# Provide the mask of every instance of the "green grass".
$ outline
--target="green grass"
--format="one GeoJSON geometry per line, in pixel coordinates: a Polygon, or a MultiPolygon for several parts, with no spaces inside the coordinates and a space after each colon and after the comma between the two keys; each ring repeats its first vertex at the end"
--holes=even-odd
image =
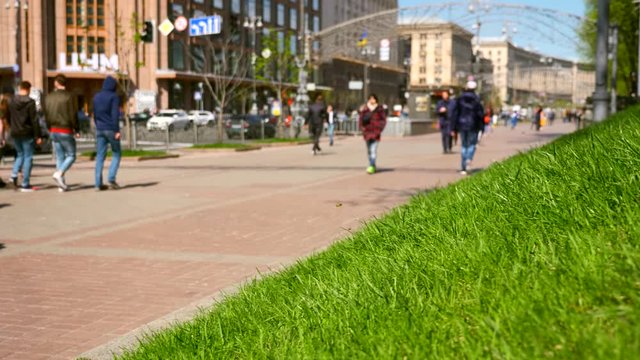
{"type": "Polygon", "coordinates": [[[213,143],[211,144],[200,144],[194,145],[190,148],[197,149],[250,149],[256,147],[249,144],[233,143],[213,143]]]}
{"type": "Polygon", "coordinates": [[[139,347],[121,359],[318,359],[389,359],[564,358],[587,359],[631,358],[640,354],[640,111],[635,109],[526,154],[518,155],[456,184],[418,196],[346,240],[282,272],[254,282],[189,323],[183,324],[144,340],[139,347]]]}
{"type": "MultiPolygon", "coordinates": [[[[121,152],[121,157],[158,157],[167,155],[167,151],[160,151],[138,150],[124,150],[124,148],[121,152]]],[[[93,151],[82,152],[80,156],[86,156],[90,157],[95,158],[97,152],[93,151]]],[[[106,156],[111,157],[112,156],[112,152],[108,151],[106,156]]]]}

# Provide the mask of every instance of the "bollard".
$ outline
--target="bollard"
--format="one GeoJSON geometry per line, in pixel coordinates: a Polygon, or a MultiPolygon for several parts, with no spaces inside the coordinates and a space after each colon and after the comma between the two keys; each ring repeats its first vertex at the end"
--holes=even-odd
{"type": "Polygon", "coordinates": [[[261,138],[263,141],[265,137],[264,124],[264,120],[261,120],[261,138]]]}
{"type": "Polygon", "coordinates": [[[169,126],[167,126],[166,129],[166,151],[167,151],[171,150],[169,149],[170,137],[170,133],[169,126]]]}
{"type": "Polygon", "coordinates": [[[198,143],[198,126],[195,122],[193,125],[194,133],[194,145],[197,145],[198,143]]]}

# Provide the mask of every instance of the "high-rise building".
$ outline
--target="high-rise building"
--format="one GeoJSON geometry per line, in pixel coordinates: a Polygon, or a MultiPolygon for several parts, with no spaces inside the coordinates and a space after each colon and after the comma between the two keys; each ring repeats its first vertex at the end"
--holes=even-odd
{"type": "MultiPolygon", "coordinates": [[[[131,104],[138,109],[154,102],[160,108],[172,107],[190,109],[195,107],[195,94],[201,90],[200,84],[204,77],[212,79],[219,75],[214,71],[217,61],[207,47],[219,40],[228,46],[230,55],[242,56],[258,51],[263,33],[268,29],[276,30],[279,41],[287,39],[294,53],[300,50],[299,35],[304,19],[312,29],[320,29],[322,2],[318,0],[54,0],[12,0],[0,5],[0,40],[6,47],[0,54],[0,85],[11,86],[19,79],[28,80],[45,94],[52,88],[53,78],[58,74],[65,74],[69,80],[68,88],[76,94],[81,104],[90,107],[90,100],[101,87],[106,74],[122,74],[130,81],[130,95],[139,90],[131,104]],[[194,18],[216,14],[222,16],[222,34],[199,37],[189,37],[187,29],[164,36],[158,30],[158,26],[167,19],[174,21],[179,17],[194,18]],[[153,41],[149,43],[138,42],[144,21],[153,21],[153,41]],[[258,20],[262,27],[243,27],[247,20],[258,20]],[[301,9],[301,1],[309,4],[301,9]]],[[[254,78],[250,70],[237,80],[249,86],[254,78]]],[[[205,107],[211,110],[214,106],[212,100],[205,96],[205,107]]],[[[258,81],[258,86],[267,86],[258,81]]]]}
{"type": "MultiPolygon", "coordinates": [[[[378,13],[387,10],[398,9],[398,0],[360,0],[356,1],[334,0],[322,0],[322,9],[323,29],[360,17],[370,14],[378,13]]],[[[321,0],[312,0],[317,2],[321,0]]]]}

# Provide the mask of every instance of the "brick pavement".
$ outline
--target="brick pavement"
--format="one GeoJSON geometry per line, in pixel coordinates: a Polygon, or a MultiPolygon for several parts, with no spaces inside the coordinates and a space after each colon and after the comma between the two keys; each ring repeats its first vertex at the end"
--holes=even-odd
{"type": "MultiPolygon", "coordinates": [[[[143,332],[187,319],[225,293],[231,293],[244,281],[265,272],[279,269],[348,235],[364,222],[404,202],[416,192],[458,180],[459,155],[442,155],[438,133],[419,137],[383,139],[379,152],[380,173],[373,176],[365,174],[366,157],[364,145],[360,138],[344,138],[333,147],[325,146],[322,156],[310,156],[310,146],[274,148],[245,153],[185,153],[181,158],[140,163],[124,161],[119,178],[125,189],[97,193],[92,190],[92,162],[78,162],[66,178],[75,190],[60,194],[52,186],[50,162],[39,163],[35,169],[33,183],[45,188],[32,194],[4,190],[0,194],[0,359],[70,359],[81,355],[93,358],[110,358],[110,352],[131,344],[143,332]]],[[[570,126],[557,124],[538,133],[531,132],[523,126],[514,132],[499,127],[479,148],[474,166],[481,167],[571,131],[570,126]]],[[[0,169],[1,176],[9,175],[8,165],[0,169]]]]}

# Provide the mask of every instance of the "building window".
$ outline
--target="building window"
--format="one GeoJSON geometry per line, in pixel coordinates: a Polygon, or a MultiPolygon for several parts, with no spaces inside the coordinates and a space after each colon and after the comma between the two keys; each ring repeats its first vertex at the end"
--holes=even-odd
{"type": "Polygon", "coordinates": [[[201,73],[205,71],[205,55],[202,46],[196,45],[191,46],[192,63],[191,70],[196,72],[201,73]]]}
{"type": "Polygon", "coordinates": [[[192,16],[193,18],[197,18],[206,17],[206,14],[202,11],[198,9],[193,9],[192,12],[192,16]]]}
{"type": "Polygon", "coordinates": [[[313,0],[312,3],[312,9],[316,11],[319,10],[319,2],[320,4],[319,0],[313,0]]]}
{"type": "Polygon", "coordinates": [[[204,0],[193,0],[194,3],[203,4],[204,2],[204,0]]]}
{"type": "Polygon", "coordinates": [[[184,9],[183,5],[173,3],[171,6],[171,18],[174,19],[184,14],[184,9]]]}
{"type": "Polygon", "coordinates": [[[278,4],[277,7],[277,25],[282,26],[286,25],[285,24],[285,5],[283,4],[278,4]]]}
{"type": "Polygon", "coordinates": [[[256,0],[247,0],[248,4],[248,14],[253,17],[257,16],[257,11],[256,0]]]}
{"type": "Polygon", "coordinates": [[[290,28],[295,30],[296,28],[297,30],[297,10],[294,8],[290,8],[290,17],[289,15],[290,23],[290,28]]]}
{"type": "Polygon", "coordinates": [[[420,36],[420,40],[427,40],[427,34],[425,33],[421,33],[420,36]]]}
{"type": "Polygon", "coordinates": [[[277,48],[280,53],[284,52],[285,45],[284,34],[284,33],[280,31],[277,35],[277,48]]]}
{"type": "Polygon", "coordinates": [[[222,9],[224,7],[223,0],[213,0],[213,5],[215,8],[222,9]]]}
{"type": "Polygon", "coordinates": [[[263,20],[266,22],[271,22],[271,0],[263,0],[263,20]]]}
{"type": "Polygon", "coordinates": [[[184,59],[184,48],[181,42],[175,40],[171,40],[169,44],[170,52],[170,61],[169,68],[176,70],[184,70],[185,66],[184,59]]]}
{"type": "Polygon", "coordinates": [[[419,73],[421,74],[425,74],[426,72],[426,68],[427,67],[423,66],[419,68],[419,73]]]}
{"type": "Polygon", "coordinates": [[[426,84],[426,78],[419,78],[419,84],[426,84]]]}
{"type": "Polygon", "coordinates": [[[297,37],[295,34],[291,34],[293,35],[290,35],[290,50],[291,54],[296,54],[297,52],[297,37]]]}
{"type": "Polygon", "coordinates": [[[241,5],[240,0],[231,0],[231,12],[235,14],[239,14],[241,5]]]}
{"type": "Polygon", "coordinates": [[[318,16],[314,16],[313,19],[313,31],[315,32],[319,32],[320,30],[320,20],[318,16]]]}

